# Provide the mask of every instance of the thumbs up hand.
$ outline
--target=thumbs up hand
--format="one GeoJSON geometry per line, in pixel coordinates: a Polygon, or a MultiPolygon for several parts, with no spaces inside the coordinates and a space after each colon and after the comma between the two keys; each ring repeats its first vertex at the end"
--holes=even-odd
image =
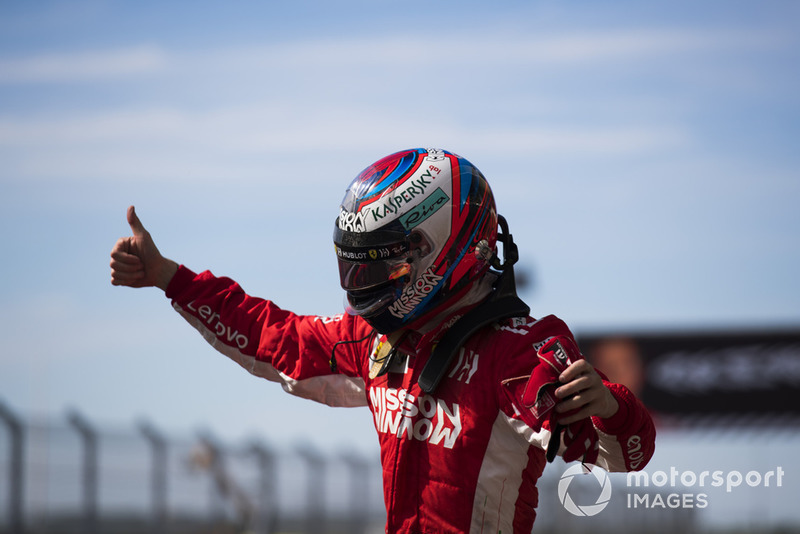
{"type": "Polygon", "coordinates": [[[111,281],[113,285],[133,287],[137,288],[154,286],[165,290],[176,271],[178,266],[175,262],[163,257],[156,246],[150,234],[144,227],[135,212],[134,206],[129,206],[127,213],[127,220],[134,235],[120,238],[113,247],[111,253],[111,281]]]}

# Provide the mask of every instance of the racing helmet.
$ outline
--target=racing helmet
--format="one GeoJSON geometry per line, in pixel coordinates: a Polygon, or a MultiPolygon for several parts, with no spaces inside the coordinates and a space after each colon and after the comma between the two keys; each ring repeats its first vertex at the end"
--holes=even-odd
{"type": "Polygon", "coordinates": [[[466,159],[445,150],[416,148],[397,152],[377,161],[362,171],[350,184],[341,203],[334,231],[334,241],[338,262],[341,286],[346,292],[345,307],[348,314],[361,316],[380,333],[386,334],[405,327],[412,328],[433,317],[466,293],[475,281],[481,278],[490,267],[487,259],[496,248],[498,221],[494,199],[490,187],[481,172],[466,159]]]}

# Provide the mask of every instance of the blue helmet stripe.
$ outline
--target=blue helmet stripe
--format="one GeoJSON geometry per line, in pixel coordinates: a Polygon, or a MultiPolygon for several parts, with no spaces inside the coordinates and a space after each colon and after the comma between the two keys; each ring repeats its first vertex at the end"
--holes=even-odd
{"type": "Polygon", "coordinates": [[[461,193],[460,204],[460,209],[463,210],[467,203],[473,179],[472,167],[469,163],[462,159],[459,159],[459,167],[461,171],[460,184],[461,193]]]}
{"type": "MultiPolygon", "coordinates": [[[[374,187],[365,187],[364,190],[367,191],[370,197],[374,196],[395,184],[397,180],[405,175],[415,162],[419,151],[415,150],[405,155],[398,163],[396,168],[389,175],[379,174],[375,174],[370,181],[378,184],[374,187]]],[[[361,201],[366,197],[362,195],[356,200],[361,201]]]]}

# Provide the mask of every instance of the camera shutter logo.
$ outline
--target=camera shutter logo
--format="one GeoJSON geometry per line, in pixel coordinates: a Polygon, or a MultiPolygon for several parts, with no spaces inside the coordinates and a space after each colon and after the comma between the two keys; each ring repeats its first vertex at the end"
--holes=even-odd
{"type": "Polygon", "coordinates": [[[572,480],[576,475],[585,475],[585,467],[581,464],[576,464],[565,471],[560,480],[558,486],[558,495],[561,503],[567,511],[576,516],[593,516],[601,512],[609,503],[611,496],[611,481],[605,470],[596,466],[589,466],[591,474],[595,477],[601,488],[600,493],[594,505],[577,505],[570,496],[568,492],[569,487],[572,480]]]}

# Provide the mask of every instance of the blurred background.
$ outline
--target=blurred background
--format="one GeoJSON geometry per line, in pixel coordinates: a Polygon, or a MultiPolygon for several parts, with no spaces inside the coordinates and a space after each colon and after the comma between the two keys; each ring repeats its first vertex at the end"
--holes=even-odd
{"type": "Polygon", "coordinates": [[[579,531],[635,525],[638,531],[663,531],[664,524],[694,532],[799,532],[800,418],[800,150],[800,4],[793,1],[474,1],[131,2],[80,0],[0,3],[0,275],[6,281],[0,309],[0,532],[332,532],[383,531],[377,441],[367,409],[331,409],[298,399],[248,374],[209,347],[173,310],[159,291],[111,287],[107,256],[116,239],[129,233],[124,212],[131,203],[165,255],[190,267],[232,277],[248,291],[299,313],[334,315],[343,309],[331,236],[339,202],[350,180],[371,162],[403,148],[435,146],[457,152],[484,171],[520,248],[521,292],[536,316],[556,313],[571,325],[588,356],[639,391],[660,422],[656,454],[647,472],[785,472],[780,486],[649,488],[669,494],[707,494],[708,507],[626,506],[626,479],[614,477],[613,512],[572,518],[559,503],[556,486],[566,466],[550,466],[541,485],[538,531],[579,531]],[[323,484],[309,484],[305,472],[325,473],[323,484]]]}

